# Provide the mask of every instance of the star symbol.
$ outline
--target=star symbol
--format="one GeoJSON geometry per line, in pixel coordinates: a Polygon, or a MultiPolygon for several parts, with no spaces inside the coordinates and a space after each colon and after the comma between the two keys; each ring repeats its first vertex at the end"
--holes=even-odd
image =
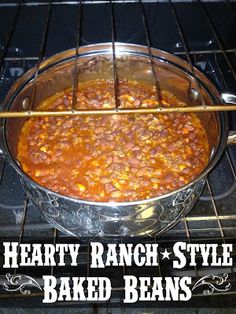
{"type": "Polygon", "coordinates": [[[160,252],[162,255],[162,260],[166,258],[169,259],[170,259],[169,254],[170,256],[171,252],[168,252],[166,248],[164,251],[165,252],[160,252]]]}

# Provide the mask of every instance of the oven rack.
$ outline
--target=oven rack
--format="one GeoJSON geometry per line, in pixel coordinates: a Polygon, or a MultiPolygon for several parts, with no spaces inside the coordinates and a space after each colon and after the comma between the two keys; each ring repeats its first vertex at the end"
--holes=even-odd
{"type": "MultiPolygon", "coordinates": [[[[45,116],[92,115],[131,114],[165,113],[172,112],[197,112],[220,111],[236,111],[236,106],[228,104],[206,105],[201,89],[201,85],[196,73],[181,22],[173,1],[168,2],[176,23],[177,31],[181,39],[185,56],[196,85],[196,89],[201,105],[195,105],[187,104],[187,106],[181,107],[172,106],[170,107],[160,106],[162,98],[158,75],[155,70],[155,64],[152,52],[150,32],[148,27],[148,23],[144,7],[144,2],[140,0],[136,2],[139,6],[148,52],[148,56],[155,85],[157,102],[156,108],[149,107],[141,108],[120,108],[119,93],[119,80],[117,64],[116,49],[116,36],[115,17],[114,4],[118,1],[104,1],[109,5],[110,15],[111,38],[112,58],[114,92],[115,104],[115,108],[103,110],[75,110],[78,88],[78,59],[80,55],[81,24],[82,8],[83,0],[70,2],[64,1],[59,5],[68,4],[77,6],[77,25],[75,25],[77,30],[76,37],[76,42],[73,77],[73,88],[72,105],[71,110],[63,111],[40,111],[34,110],[34,103],[36,95],[36,83],[40,70],[41,63],[44,59],[52,13],[52,7],[59,3],[53,1],[45,2],[41,2],[41,5],[47,5],[47,13],[41,41],[39,55],[37,60],[33,77],[32,92],[32,96],[30,96],[28,110],[19,112],[1,111],[0,118],[32,117],[45,116]]],[[[213,34],[223,56],[231,72],[234,79],[236,79],[236,70],[227,52],[224,48],[221,39],[217,33],[208,11],[205,7],[203,0],[198,2],[204,12],[206,21],[213,34]]],[[[17,8],[13,23],[7,37],[7,41],[0,59],[0,71],[1,71],[7,52],[19,18],[22,6],[36,5],[35,3],[29,2],[20,1],[15,4],[17,8]]],[[[229,4],[233,6],[230,1],[229,4]]]]}
{"type": "MultiPolygon", "coordinates": [[[[212,241],[222,243],[233,243],[235,239],[236,224],[235,201],[235,192],[234,188],[236,180],[234,155],[236,150],[228,148],[225,152],[221,162],[230,169],[230,178],[226,179],[233,183],[230,188],[226,190],[224,198],[222,195],[215,195],[214,190],[214,181],[211,173],[207,181],[205,193],[195,207],[187,217],[182,219],[179,224],[169,231],[157,238],[152,238],[144,239],[141,241],[156,242],[161,244],[163,248],[169,248],[176,240],[186,241],[190,243],[211,243],[212,241]],[[230,199],[231,208],[225,208],[222,203],[225,198],[230,199]],[[229,190],[233,191],[230,195],[229,190]]],[[[16,8],[16,15],[10,31],[7,37],[6,44],[0,57],[1,79],[3,76],[4,66],[6,62],[17,61],[24,63],[31,61],[35,63],[38,68],[45,55],[45,50],[52,10],[54,6],[69,5],[78,6],[78,30],[81,18],[81,6],[85,5],[85,1],[65,1],[61,2],[43,1],[34,2],[27,1],[21,2],[4,3],[0,4],[0,8],[6,6],[11,6],[16,8]],[[11,45],[11,40],[17,27],[17,23],[22,7],[36,7],[37,5],[48,7],[45,27],[43,33],[40,52],[39,56],[16,57],[8,57],[8,51],[11,45]]],[[[205,6],[205,2],[200,1],[199,4],[204,12],[207,23],[217,43],[217,49],[189,49],[187,41],[176,8],[177,4],[172,2],[168,4],[174,15],[179,34],[182,39],[182,50],[174,53],[188,60],[191,66],[195,65],[199,66],[206,55],[209,54],[213,57],[225,89],[229,91],[229,86],[222,67],[222,62],[227,65],[228,73],[235,79],[236,77],[234,59],[236,55],[236,48],[225,49],[211,19],[211,17],[205,6]]],[[[35,224],[28,222],[32,210],[32,206],[26,196],[23,203],[19,210],[21,216],[21,220],[16,226],[10,225],[1,225],[0,235],[3,240],[7,231],[11,231],[13,238],[15,235],[19,244],[25,242],[30,238],[32,239],[32,233],[37,230],[37,240],[43,239],[42,232],[45,232],[46,236],[50,238],[51,243],[55,243],[65,236],[47,224],[42,222],[35,224]]],[[[227,296],[227,300],[236,294],[235,270],[235,266],[230,269],[222,270],[228,272],[232,287],[230,291],[219,293],[216,296],[227,296]]],[[[83,246],[81,267],[86,270],[87,277],[90,275],[89,264],[89,253],[88,244],[83,243],[83,246]]],[[[111,6],[112,34],[112,39],[113,47],[115,46],[114,13],[114,4],[118,4],[121,1],[100,1],[111,6]]],[[[141,10],[144,23],[147,45],[150,49],[151,45],[149,32],[144,10],[144,3],[140,2],[141,10]]],[[[111,302],[120,304],[123,291],[123,287],[118,285],[114,289],[114,297],[111,302]]],[[[160,266],[154,271],[159,276],[167,274],[171,271],[164,261],[160,261],[160,266]]],[[[196,280],[206,273],[201,269],[195,268],[187,270],[196,280]]],[[[14,294],[14,298],[30,299],[42,296],[36,292],[26,297],[19,294],[14,294]]],[[[11,293],[0,293],[0,300],[12,300],[13,296],[11,293]]],[[[3,175],[5,166],[5,162],[1,160],[0,167],[0,182],[3,183],[3,175]]],[[[60,274],[56,268],[52,268],[47,272],[56,276],[60,274]]],[[[80,45],[80,36],[78,31],[76,42],[76,48],[78,52],[80,45]]],[[[201,297],[210,298],[200,293],[194,295],[196,298],[201,297]]],[[[120,274],[127,274],[127,269],[120,269],[120,274]]],[[[227,5],[231,6],[235,10],[235,4],[229,1],[227,5]]],[[[114,82],[117,81],[115,68],[114,70],[114,82]]],[[[98,1],[88,1],[87,3],[93,4],[98,1]]],[[[1,275],[0,282],[4,279],[1,275]]],[[[34,77],[37,78],[37,70],[34,77]]],[[[15,273],[23,270],[15,270],[15,273]]],[[[112,55],[115,57],[115,50],[112,55]]]]}

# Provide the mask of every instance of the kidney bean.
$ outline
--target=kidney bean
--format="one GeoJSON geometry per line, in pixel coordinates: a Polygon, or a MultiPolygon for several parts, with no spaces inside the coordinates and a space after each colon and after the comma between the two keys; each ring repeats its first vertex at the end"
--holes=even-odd
{"type": "Polygon", "coordinates": [[[138,150],[134,151],[134,155],[137,159],[141,160],[144,155],[143,154],[141,151],[136,151],[138,150]]]}
{"type": "Polygon", "coordinates": [[[104,132],[104,128],[102,127],[96,127],[93,132],[96,134],[103,134],[104,132]]]}
{"type": "Polygon", "coordinates": [[[105,185],[105,190],[108,194],[109,193],[116,190],[116,189],[112,183],[105,183],[104,187],[105,185]]]}
{"type": "Polygon", "coordinates": [[[117,129],[115,130],[111,133],[114,139],[117,135],[121,134],[120,133],[120,130],[117,129]]]}
{"type": "Polygon", "coordinates": [[[157,150],[158,149],[154,148],[150,150],[150,155],[151,157],[155,157],[157,154],[157,150]]]}
{"type": "Polygon", "coordinates": [[[97,141],[97,145],[99,145],[103,147],[107,146],[108,144],[108,143],[106,139],[100,136],[98,136],[96,137],[97,141]]]}
{"type": "MultiPolygon", "coordinates": [[[[131,125],[131,129],[133,132],[137,132],[141,130],[142,129],[140,125],[138,124],[139,125],[135,124],[132,126],[131,125]]],[[[131,134],[132,134],[132,133],[131,132],[131,134]]]]}
{"type": "Polygon", "coordinates": [[[120,162],[121,160],[121,158],[117,156],[113,156],[113,162],[116,163],[120,162]]]}
{"type": "Polygon", "coordinates": [[[130,201],[134,200],[134,196],[136,193],[136,191],[134,190],[127,190],[123,192],[123,196],[128,197],[130,201]]]}
{"type": "Polygon", "coordinates": [[[175,151],[176,147],[174,143],[169,143],[171,144],[168,144],[167,148],[169,152],[171,152],[175,151]]]}
{"type": "Polygon", "coordinates": [[[56,108],[58,104],[59,105],[62,104],[63,100],[62,98],[58,98],[55,102],[54,105],[56,108]]]}
{"type": "Polygon", "coordinates": [[[85,144],[85,148],[89,151],[91,148],[92,147],[91,144],[87,143],[85,144]]]}
{"type": "Polygon", "coordinates": [[[102,117],[101,121],[101,125],[104,126],[106,126],[109,122],[109,118],[105,116],[103,117],[102,117]]]}
{"type": "Polygon", "coordinates": [[[173,181],[174,181],[174,175],[172,174],[167,174],[164,178],[163,180],[167,183],[169,183],[173,181]]]}
{"type": "Polygon", "coordinates": [[[191,169],[188,167],[187,167],[183,169],[183,172],[187,174],[190,173],[191,169]]]}
{"type": "Polygon", "coordinates": [[[141,100],[140,99],[136,99],[133,104],[134,107],[139,107],[141,103],[141,100]]]}
{"type": "Polygon", "coordinates": [[[150,131],[146,130],[142,132],[141,133],[140,138],[141,140],[145,140],[149,139],[152,135],[152,133],[150,131]]]}
{"type": "Polygon", "coordinates": [[[134,157],[133,158],[129,158],[128,161],[129,164],[133,167],[138,167],[140,163],[140,160],[138,158],[134,157]]]}
{"type": "Polygon", "coordinates": [[[80,129],[81,131],[85,131],[88,130],[89,126],[87,123],[83,122],[81,122],[80,125],[80,129]]]}
{"type": "Polygon", "coordinates": [[[112,162],[113,160],[112,156],[108,155],[105,159],[105,164],[109,166],[112,162]]]}
{"type": "Polygon", "coordinates": [[[116,171],[116,170],[119,171],[124,170],[125,166],[124,164],[120,163],[117,163],[113,164],[113,170],[116,171]]]}
{"type": "Polygon", "coordinates": [[[139,169],[136,174],[138,177],[141,177],[145,175],[146,173],[146,168],[144,167],[140,169],[139,169]]]}
{"type": "Polygon", "coordinates": [[[65,98],[64,96],[63,103],[67,108],[71,103],[71,101],[66,97],[65,98]]]}
{"type": "Polygon", "coordinates": [[[193,125],[187,123],[186,126],[186,128],[190,131],[194,131],[195,129],[193,125]]]}
{"type": "Polygon", "coordinates": [[[191,140],[195,138],[197,136],[195,132],[193,130],[189,135],[189,139],[191,139],[191,140]]]}
{"type": "MultiPolygon", "coordinates": [[[[134,151],[140,151],[141,149],[142,148],[138,145],[136,145],[131,149],[134,151]]],[[[140,141],[139,144],[141,144],[140,141]]]]}

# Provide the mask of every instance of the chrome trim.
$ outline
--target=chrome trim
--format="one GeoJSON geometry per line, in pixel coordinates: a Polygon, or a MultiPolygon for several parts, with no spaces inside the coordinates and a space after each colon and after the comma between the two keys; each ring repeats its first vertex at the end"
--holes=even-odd
{"type": "MultiPolygon", "coordinates": [[[[228,93],[223,93],[222,92],[221,97],[227,105],[228,104],[232,104],[236,105],[236,95],[228,93]]],[[[228,137],[227,141],[227,145],[236,145],[236,131],[230,131],[228,137]]]]}
{"type": "Polygon", "coordinates": [[[230,131],[228,136],[227,143],[228,147],[230,145],[236,145],[236,131],[230,131]]]}
{"type": "Polygon", "coordinates": [[[224,101],[226,104],[232,104],[236,105],[236,95],[228,93],[223,93],[222,92],[221,97],[224,101]]]}

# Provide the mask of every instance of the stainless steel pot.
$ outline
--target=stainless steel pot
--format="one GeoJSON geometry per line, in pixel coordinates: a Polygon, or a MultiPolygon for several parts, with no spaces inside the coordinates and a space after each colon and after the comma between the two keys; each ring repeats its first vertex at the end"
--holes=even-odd
{"type": "MultiPolygon", "coordinates": [[[[16,159],[18,136],[25,119],[21,118],[3,119],[1,129],[1,140],[4,156],[16,170],[20,176],[24,188],[29,198],[43,213],[48,222],[60,230],[71,235],[88,237],[101,236],[138,236],[158,234],[171,227],[190,211],[201,194],[207,174],[218,161],[226,145],[228,136],[228,122],[226,113],[219,113],[207,112],[198,114],[207,133],[211,149],[211,156],[208,164],[204,171],[193,181],[180,189],[160,197],[132,202],[113,203],[90,202],[63,196],[53,192],[41,186],[28,177],[22,170],[16,159]]],[[[27,110],[31,99],[34,97],[34,109],[37,109],[38,104],[47,97],[74,84],[75,49],[56,54],[41,63],[37,80],[34,80],[35,68],[31,69],[19,79],[14,84],[8,94],[3,105],[3,109],[19,111],[27,110]],[[37,94],[33,95],[34,86],[37,94]]],[[[153,60],[155,64],[155,70],[162,89],[167,89],[187,103],[193,105],[201,104],[198,87],[191,71],[189,64],[175,56],[163,51],[152,49],[153,60]]],[[[147,47],[135,45],[116,43],[115,49],[116,53],[117,69],[119,79],[133,79],[151,84],[155,83],[147,47]]],[[[99,78],[113,79],[112,47],[109,43],[81,47],[77,58],[78,80],[83,81],[99,78]]],[[[195,69],[195,73],[199,81],[202,97],[207,105],[221,103],[223,98],[226,102],[236,103],[235,96],[227,94],[220,95],[214,86],[202,73],[195,69]]],[[[235,134],[231,134],[231,143],[235,143],[236,139],[235,134]]]]}

